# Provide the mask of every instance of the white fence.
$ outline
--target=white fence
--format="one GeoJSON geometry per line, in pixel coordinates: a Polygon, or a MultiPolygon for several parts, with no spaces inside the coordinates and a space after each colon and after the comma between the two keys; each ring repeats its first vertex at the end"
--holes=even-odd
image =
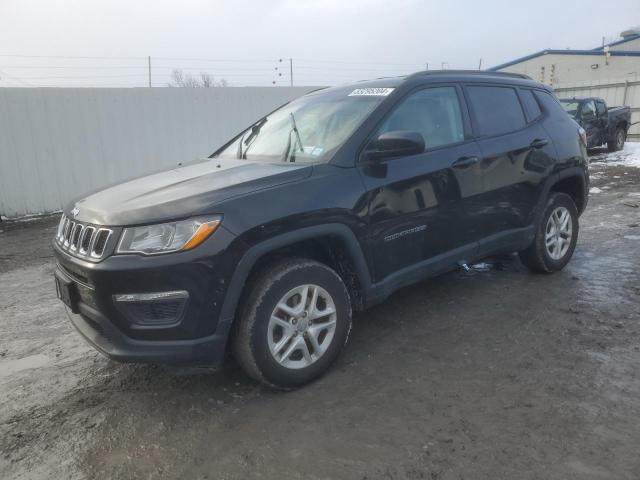
{"type": "MultiPolygon", "coordinates": [[[[560,84],[553,87],[556,93],[560,98],[573,97],[583,97],[590,96],[603,98],[606,102],[608,106],[616,106],[627,105],[631,107],[632,114],[631,119],[631,123],[640,122],[640,80],[614,80],[616,81],[584,82],[568,84],[560,84]]],[[[629,139],[636,141],[640,140],[640,123],[631,126],[629,133],[629,139]]]]}
{"type": "Polygon", "coordinates": [[[73,197],[87,191],[129,178],[207,156],[232,136],[261,116],[280,105],[313,89],[309,87],[227,87],[223,88],[176,88],[92,89],[0,88],[0,215],[9,218],[58,210],[73,197]]]}

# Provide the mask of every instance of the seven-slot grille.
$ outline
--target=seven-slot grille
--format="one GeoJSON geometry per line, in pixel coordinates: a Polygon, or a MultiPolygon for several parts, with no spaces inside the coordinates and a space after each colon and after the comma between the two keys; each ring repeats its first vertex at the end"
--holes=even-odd
{"type": "Polygon", "coordinates": [[[97,260],[103,257],[107,243],[113,232],[111,229],[93,226],[74,221],[63,215],[60,221],[57,232],[56,239],[57,244],[63,249],[76,256],[85,257],[97,260]]]}

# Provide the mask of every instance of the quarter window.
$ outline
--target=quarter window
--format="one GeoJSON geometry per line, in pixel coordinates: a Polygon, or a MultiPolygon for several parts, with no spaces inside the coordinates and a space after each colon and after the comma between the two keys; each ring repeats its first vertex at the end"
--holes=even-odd
{"type": "Polygon", "coordinates": [[[455,87],[435,87],[418,91],[404,99],[400,104],[385,121],[378,134],[394,131],[416,131],[423,136],[427,149],[435,148],[454,143],[464,140],[464,131],[460,106],[455,87]]]}
{"type": "Polygon", "coordinates": [[[531,90],[525,89],[520,90],[527,118],[529,122],[533,121],[541,115],[541,111],[540,107],[531,90]]]}
{"type": "Polygon", "coordinates": [[[565,109],[560,103],[555,96],[548,92],[544,91],[536,90],[535,95],[537,99],[540,103],[545,111],[550,113],[554,113],[559,115],[569,113],[573,117],[574,115],[568,110],[565,111],[565,109]]]}
{"type": "Polygon", "coordinates": [[[523,128],[526,123],[524,113],[514,88],[508,87],[480,86],[469,86],[467,89],[470,103],[476,120],[480,136],[490,136],[503,134],[523,128]]]}

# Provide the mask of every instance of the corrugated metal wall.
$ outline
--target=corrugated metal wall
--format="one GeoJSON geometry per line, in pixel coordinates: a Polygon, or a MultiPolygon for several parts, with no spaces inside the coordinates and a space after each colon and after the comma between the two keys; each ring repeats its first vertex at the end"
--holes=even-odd
{"type": "MultiPolygon", "coordinates": [[[[579,97],[599,97],[604,99],[609,107],[616,106],[627,105],[631,107],[632,113],[631,123],[640,122],[640,81],[636,80],[632,80],[622,81],[619,80],[615,81],[585,82],[558,85],[554,88],[557,95],[562,98],[579,97]]],[[[629,132],[629,140],[640,141],[640,123],[632,126],[629,132]]]]}
{"type": "Polygon", "coordinates": [[[204,89],[175,88],[129,89],[0,88],[0,216],[13,217],[56,211],[76,195],[115,182],[207,156],[232,136],[266,113],[280,105],[313,89],[309,87],[226,87],[204,89]]]}

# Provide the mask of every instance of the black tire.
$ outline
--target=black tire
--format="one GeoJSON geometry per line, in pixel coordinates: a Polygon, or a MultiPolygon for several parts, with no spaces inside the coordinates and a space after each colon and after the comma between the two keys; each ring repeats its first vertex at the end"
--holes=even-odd
{"type": "MultiPolygon", "coordinates": [[[[234,343],[234,356],[242,368],[250,377],[271,387],[281,389],[290,389],[302,386],[324,374],[338,356],[347,341],[351,327],[351,304],[349,294],[342,280],[334,270],[318,262],[305,259],[295,258],[285,260],[264,269],[250,288],[246,302],[237,321],[234,343]],[[303,285],[312,285],[319,286],[329,294],[335,306],[335,329],[326,349],[319,358],[309,365],[298,369],[288,368],[279,363],[271,352],[269,345],[269,322],[276,305],[293,289],[303,285]]],[[[307,338],[307,333],[296,332],[296,337],[307,338]]],[[[305,340],[310,351],[309,343],[305,340]]]]}
{"type": "Polygon", "coordinates": [[[608,151],[612,152],[619,151],[623,149],[626,138],[626,131],[622,128],[617,128],[614,133],[613,138],[607,142],[608,151]]]}
{"type": "Polygon", "coordinates": [[[577,241],[579,229],[578,212],[575,204],[573,200],[569,195],[562,193],[552,193],[549,197],[545,208],[536,226],[536,233],[533,243],[526,249],[518,253],[521,260],[531,271],[546,273],[550,273],[558,271],[565,267],[573,255],[577,241]],[[567,251],[559,258],[553,259],[545,243],[547,231],[547,227],[550,217],[559,207],[563,207],[569,212],[571,225],[571,238],[567,251]]]}

